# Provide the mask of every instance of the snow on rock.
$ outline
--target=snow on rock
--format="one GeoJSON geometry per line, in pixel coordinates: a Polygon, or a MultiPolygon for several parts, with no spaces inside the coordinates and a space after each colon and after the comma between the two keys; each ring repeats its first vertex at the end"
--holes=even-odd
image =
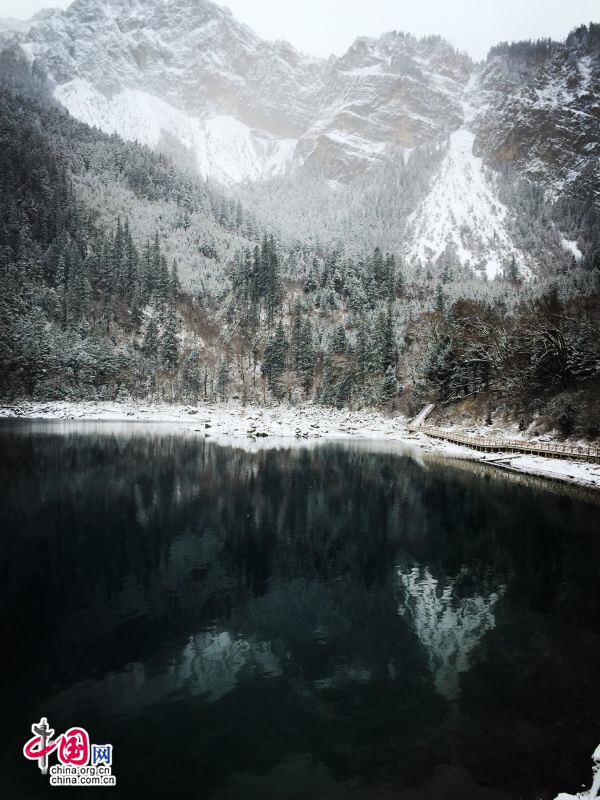
{"type": "Polygon", "coordinates": [[[204,434],[216,439],[228,442],[251,439],[263,446],[279,445],[283,440],[343,439],[352,438],[402,440],[406,433],[406,418],[402,416],[388,417],[376,411],[348,411],[329,409],[313,405],[260,407],[244,406],[235,402],[194,407],[162,404],[103,402],[86,402],[74,403],[59,401],[48,403],[29,403],[11,407],[0,407],[0,417],[15,417],[48,420],[80,420],[121,422],[144,421],[151,423],[176,423],[182,425],[181,429],[204,434]]]}
{"type": "Polygon", "coordinates": [[[223,182],[239,182],[245,179],[257,180],[262,178],[275,176],[283,172],[293,155],[297,140],[293,139],[275,139],[263,134],[255,134],[248,126],[231,116],[221,115],[208,120],[205,125],[199,150],[200,156],[200,171],[205,176],[214,176],[223,182]]]}
{"type": "MultiPolygon", "coordinates": [[[[498,274],[514,259],[525,277],[528,268],[507,234],[506,211],[483,176],[481,161],[473,156],[473,131],[477,136],[477,151],[489,165],[511,165],[555,191],[577,185],[581,195],[596,181],[600,145],[597,100],[600,83],[600,61],[583,33],[570,42],[553,48],[550,59],[532,59],[526,66],[507,51],[478,66],[442,39],[391,32],[377,38],[359,37],[342,57],[325,59],[306,56],[284,42],[265,42],[221,6],[207,0],[74,0],[68,8],[42,11],[29,22],[0,21],[0,43],[19,43],[30,63],[34,58],[47,72],[59,98],[76,117],[106,130],[172,153],[178,140],[194,154],[200,173],[229,185],[289,176],[291,181],[285,209],[292,232],[306,211],[294,198],[294,182],[299,174],[320,175],[343,184],[362,178],[367,194],[377,192],[381,167],[393,169],[398,153],[408,154],[423,145],[439,146],[453,130],[451,144],[436,186],[412,219],[415,234],[408,244],[408,254],[414,261],[434,259],[449,245],[457,251],[458,262],[489,278],[498,274]]],[[[335,211],[345,214],[342,197],[311,194],[317,213],[339,203],[335,211]]],[[[404,234],[406,207],[398,219],[386,207],[386,224],[404,234]]],[[[270,185],[265,185],[263,211],[270,223],[269,204],[270,185]]]]}
{"type": "Polygon", "coordinates": [[[501,46],[492,53],[480,70],[477,82],[477,95],[485,104],[484,112],[477,117],[477,151],[485,154],[491,163],[510,167],[546,188],[550,197],[558,197],[564,190],[586,197],[597,180],[597,167],[600,145],[598,118],[598,96],[600,88],[600,60],[592,38],[584,26],[570,34],[564,43],[554,42],[543,58],[520,54],[501,46]]]}
{"type": "Polygon", "coordinates": [[[135,140],[150,147],[156,146],[160,140],[162,131],[170,128],[177,131],[184,144],[190,146],[197,134],[191,119],[160,99],[144,92],[135,90],[125,90],[109,98],[84,79],[76,79],[56,87],[55,94],[56,99],[65,106],[72,116],[91,126],[95,126],[109,134],[117,134],[128,140],[135,140]]]}
{"type": "MultiPolygon", "coordinates": [[[[389,417],[375,410],[337,410],[314,405],[259,407],[244,406],[235,402],[192,407],[143,403],[93,402],[63,402],[23,403],[11,406],[0,406],[0,418],[16,418],[57,421],[109,421],[131,432],[131,421],[144,421],[152,424],[173,423],[182,432],[209,436],[220,443],[251,450],[313,444],[328,440],[343,440],[367,447],[371,451],[404,453],[423,466],[423,452],[471,461],[480,461],[515,472],[553,479],[569,484],[600,489],[600,464],[507,453],[484,453],[462,446],[430,438],[421,432],[416,434],[410,432],[407,426],[408,420],[402,416],[389,417]]],[[[135,429],[142,433],[144,429],[139,426],[135,429]]]]}
{"type": "Polygon", "coordinates": [[[507,229],[508,210],[495,195],[493,184],[485,177],[483,160],[473,154],[474,134],[464,127],[451,134],[448,150],[437,174],[434,178],[432,190],[409,219],[411,239],[407,255],[409,261],[423,265],[436,261],[448,249],[453,252],[461,266],[468,267],[490,279],[503,274],[513,258],[521,275],[526,276],[530,271],[522,253],[513,243],[507,229]]]}
{"type": "Polygon", "coordinates": [[[593,780],[591,789],[574,795],[566,793],[560,793],[554,800],[596,800],[600,795],[600,744],[594,752],[591,759],[596,763],[593,769],[593,780]]]}
{"type": "Polygon", "coordinates": [[[248,179],[274,176],[282,171],[293,154],[296,143],[294,139],[277,140],[264,134],[256,134],[251,128],[230,115],[217,115],[204,122],[179,110],[160,98],[140,90],[126,89],[109,98],[84,79],[75,79],[56,88],[55,97],[76,118],[107,133],[116,134],[127,140],[135,140],[151,148],[157,148],[164,134],[170,134],[196,155],[199,171],[205,177],[210,175],[224,183],[233,183],[248,179]]]}
{"type": "Polygon", "coordinates": [[[0,41],[16,42],[45,68],[57,88],[57,95],[75,116],[88,123],[95,119],[100,128],[156,146],[163,130],[189,147],[192,141],[201,170],[228,183],[269,178],[316,162],[331,179],[357,170],[363,172],[385,160],[387,148],[409,148],[442,138],[445,130],[458,127],[463,122],[460,99],[473,63],[442,40],[416,38],[407,34],[389,33],[374,39],[362,37],[341,58],[321,59],[303,55],[285,42],[265,42],[220,5],[207,0],[76,0],[66,9],[35,16],[28,25],[0,24],[0,41]]]}

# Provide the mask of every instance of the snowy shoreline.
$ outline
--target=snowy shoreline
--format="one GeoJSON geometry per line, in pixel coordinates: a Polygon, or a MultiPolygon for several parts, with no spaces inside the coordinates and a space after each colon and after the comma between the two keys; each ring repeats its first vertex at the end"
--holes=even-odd
{"type": "Polygon", "coordinates": [[[417,458],[419,452],[472,462],[479,462],[511,472],[559,481],[567,485],[600,489],[600,464],[511,453],[485,453],[409,431],[404,416],[387,416],[379,412],[367,410],[360,411],[338,410],[316,405],[259,407],[230,403],[218,404],[203,404],[198,406],[139,403],[95,402],[58,402],[22,403],[0,406],[0,419],[26,419],[32,421],[79,421],[125,423],[139,422],[176,424],[183,430],[199,433],[217,442],[254,450],[267,447],[286,447],[321,441],[361,441],[377,450],[383,445],[393,444],[411,450],[417,458]]]}

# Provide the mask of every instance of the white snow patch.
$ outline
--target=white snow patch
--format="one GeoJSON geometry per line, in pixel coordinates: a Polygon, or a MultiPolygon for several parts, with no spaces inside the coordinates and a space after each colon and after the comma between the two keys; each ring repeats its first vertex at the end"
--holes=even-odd
{"type": "Polygon", "coordinates": [[[468,126],[475,122],[478,116],[487,108],[481,104],[481,97],[477,94],[479,75],[479,71],[474,71],[470,77],[464,89],[461,102],[464,120],[464,124],[468,126]]]}
{"type": "Polygon", "coordinates": [[[580,59],[578,63],[578,67],[582,81],[582,85],[580,89],[580,94],[585,93],[590,87],[592,79],[592,56],[588,55],[580,59]]]}
{"type": "Polygon", "coordinates": [[[164,133],[172,135],[196,155],[199,172],[227,184],[236,183],[246,179],[256,180],[274,176],[283,171],[292,157],[297,142],[293,139],[275,139],[255,131],[232,116],[218,115],[204,122],[177,109],[159,98],[140,90],[126,89],[109,98],[81,78],[56,87],[55,96],[74,117],[107,133],[116,134],[129,141],[137,141],[152,148],[157,148],[164,133]]]}
{"type": "Polygon", "coordinates": [[[555,82],[549,82],[541,88],[536,88],[535,91],[541,104],[544,105],[549,105],[554,108],[568,105],[573,102],[574,96],[572,92],[565,88],[565,86],[555,82]]]}
{"type": "Polygon", "coordinates": [[[347,75],[360,76],[364,76],[377,75],[382,74],[382,65],[379,63],[363,67],[355,68],[348,70],[344,70],[343,74],[347,75]]]}
{"type": "Polygon", "coordinates": [[[150,147],[155,147],[160,141],[162,130],[172,131],[186,146],[190,146],[198,134],[200,127],[199,123],[158,98],[138,90],[125,90],[109,98],[100,92],[90,83],[81,78],[56,87],[55,96],[68,110],[73,116],[85,123],[99,128],[107,133],[119,135],[128,140],[137,141],[150,147]]]}
{"type": "Polygon", "coordinates": [[[564,793],[560,793],[554,800],[596,800],[600,795],[600,744],[594,752],[591,759],[595,762],[593,769],[593,780],[592,785],[589,791],[581,792],[575,795],[564,793]]]}
{"type": "Polygon", "coordinates": [[[385,147],[385,143],[370,141],[354,133],[334,129],[329,131],[325,134],[330,140],[350,149],[366,158],[373,158],[381,154],[385,147]]]}
{"type": "Polygon", "coordinates": [[[412,242],[407,255],[412,262],[436,262],[449,244],[454,246],[458,260],[462,266],[484,271],[489,279],[493,279],[508,267],[513,257],[522,276],[528,276],[530,272],[523,255],[513,244],[506,225],[508,210],[495,195],[493,186],[485,177],[482,159],[473,154],[474,133],[462,128],[451,134],[449,148],[440,168],[433,180],[433,189],[411,216],[408,224],[412,234],[412,242]]]}
{"type": "Polygon", "coordinates": [[[232,116],[220,115],[208,120],[195,143],[199,156],[200,172],[205,176],[209,175],[227,183],[236,183],[246,179],[256,180],[281,174],[292,157],[297,141],[293,139],[276,140],[266,136],[257,135],[252,129],[232,116]]]}
{"type": "Polygon", "coordinates": [[[576,261],[580,261],[583,257],[583,254],[577,245],[577,240],[567,240],[564,236],[561,239],[561,245],[564,250],[572,254],[576,261]]]}

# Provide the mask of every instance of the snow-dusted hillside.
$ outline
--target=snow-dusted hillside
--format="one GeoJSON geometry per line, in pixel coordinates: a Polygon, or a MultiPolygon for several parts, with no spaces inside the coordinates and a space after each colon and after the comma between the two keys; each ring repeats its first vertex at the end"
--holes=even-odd
{"type": "Polygon", "coordinates": [[[480,109],[477,121],[476,152],[496,167],[511,167],[548,187],[557,195],[564,191],[583,197],[590,188],[597,196],[600,182],[600,46],[598,26],[583,27],[570,34],[565,43],[555,42],[535,45],[517,44],[493,49],[477,81],[477,95],[480,109]]]}
{"type": "MultiPolygon", "coordinates": [[[[339,240],[393,249],[415,267],[440,268],[439,260],[493,278],[514,263],[522,276],[536,272],[536,256],[522,231],[515,241],[515,211],[501,201],[496,181],[488,179],[484,167],[511,169],[511,181],[524,175],[547,187],[554,196],[564,190],[579,197],[597,194],[600,183],[600,52],[593,27],[573,33],[564,44],[500,46],[479,66],[437,36],[423,39],[394,31],[375,39],[360,37],[342,57],[324,60],[303,55],[286,42],[265,42],[224,8],[208,0],[75,0],[67,10],[45,10],[26,23],[0,20],[0,42],[20,45],[28,60],[38,62],[49,75],[56,98],[79,120],[170,154],[181,155],[204,176],[217,180],[252,201],[257,214],[293,238],[310,219],[316,241],[339,240]],[[407,180],[389,181],[381,176],[409,159],[416,149],[437,148],[449,141],[445,159],[429,183],[433,170],[413,168],[415,189],[407,191],[407,180]]],[[[576,243],[549,229],[546,256],[570,252],[580,259],[576,243]]]]}
{"type": "Polygon", "coordinates": [[[172,137],[188,149],[195,159],[199,173],[225,184],[236,183],[246,179],[255,180],[280,174],[290,161],[296,143],[294,139],[279,139],[251,128],[231,115],[213,115],[205,121],[189,115],[157,97],[138,89],[124,89],[109,98],[87,81],[78,78],[56,87],[55,96],[76,118],[109,133],[115,133],[127,140],[136,141],[159,150],[165,136],[172,137]]]}
{"type": "Polygon", "coordinates": [[[436,261],[444,254],[464,267],[469,267],[482,276],[492,279],[506,271],[513,259],[522,276],[530,272],[525,255],[517,248],[512,240],[506,224],[510,212],[495,194],[493,183],[485,176],[483,160],[473,154],[474,133],[465,128],[460,128],[451,135],[448,149],[442,165],[433,180],[432,190],[409,219],[409,245],[406,258],[411,262],[423,265],[436,261]]]}

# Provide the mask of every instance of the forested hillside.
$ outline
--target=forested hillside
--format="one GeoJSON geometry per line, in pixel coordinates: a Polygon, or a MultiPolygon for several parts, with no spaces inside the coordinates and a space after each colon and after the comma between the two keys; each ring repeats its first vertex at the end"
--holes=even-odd
{"type": "MultiPolygon", "coordinates": [[[[565,433],[597,437],[600,427],[597,399],[600,381],[600,269],[597,213],[593,201],[573,197],[553,204],[524,182],[517,189],[505,175],[505,190],[529,220],[521,234],[559,227],[573,239],[573,255],[555,259],[538,236],[544,268],[536,277],[522,275],[513,260],[494,281],[477,278],[448,252],[436,264],[409,271],[398,250],[387,253],[379,247],[362,252],[341,237],[334,246],[281,234],[277,225],[265,230],[237,199],[175,165],[175,160],[76,122],[47,96],[43,77],[12,53],[5,53],[0,105],[0,336],[1,388],[4,399],[156,399],[192,403],[236,398],[255,403],[311,401],[343,407],[385,406],[412,413],[422,402],[472,402],[476,413],[489,420],[508,413],[527,427],[534,418],[565,433]]],[[[403,172],[407,193],[418,194],[425,171],[403,172]]]]}

